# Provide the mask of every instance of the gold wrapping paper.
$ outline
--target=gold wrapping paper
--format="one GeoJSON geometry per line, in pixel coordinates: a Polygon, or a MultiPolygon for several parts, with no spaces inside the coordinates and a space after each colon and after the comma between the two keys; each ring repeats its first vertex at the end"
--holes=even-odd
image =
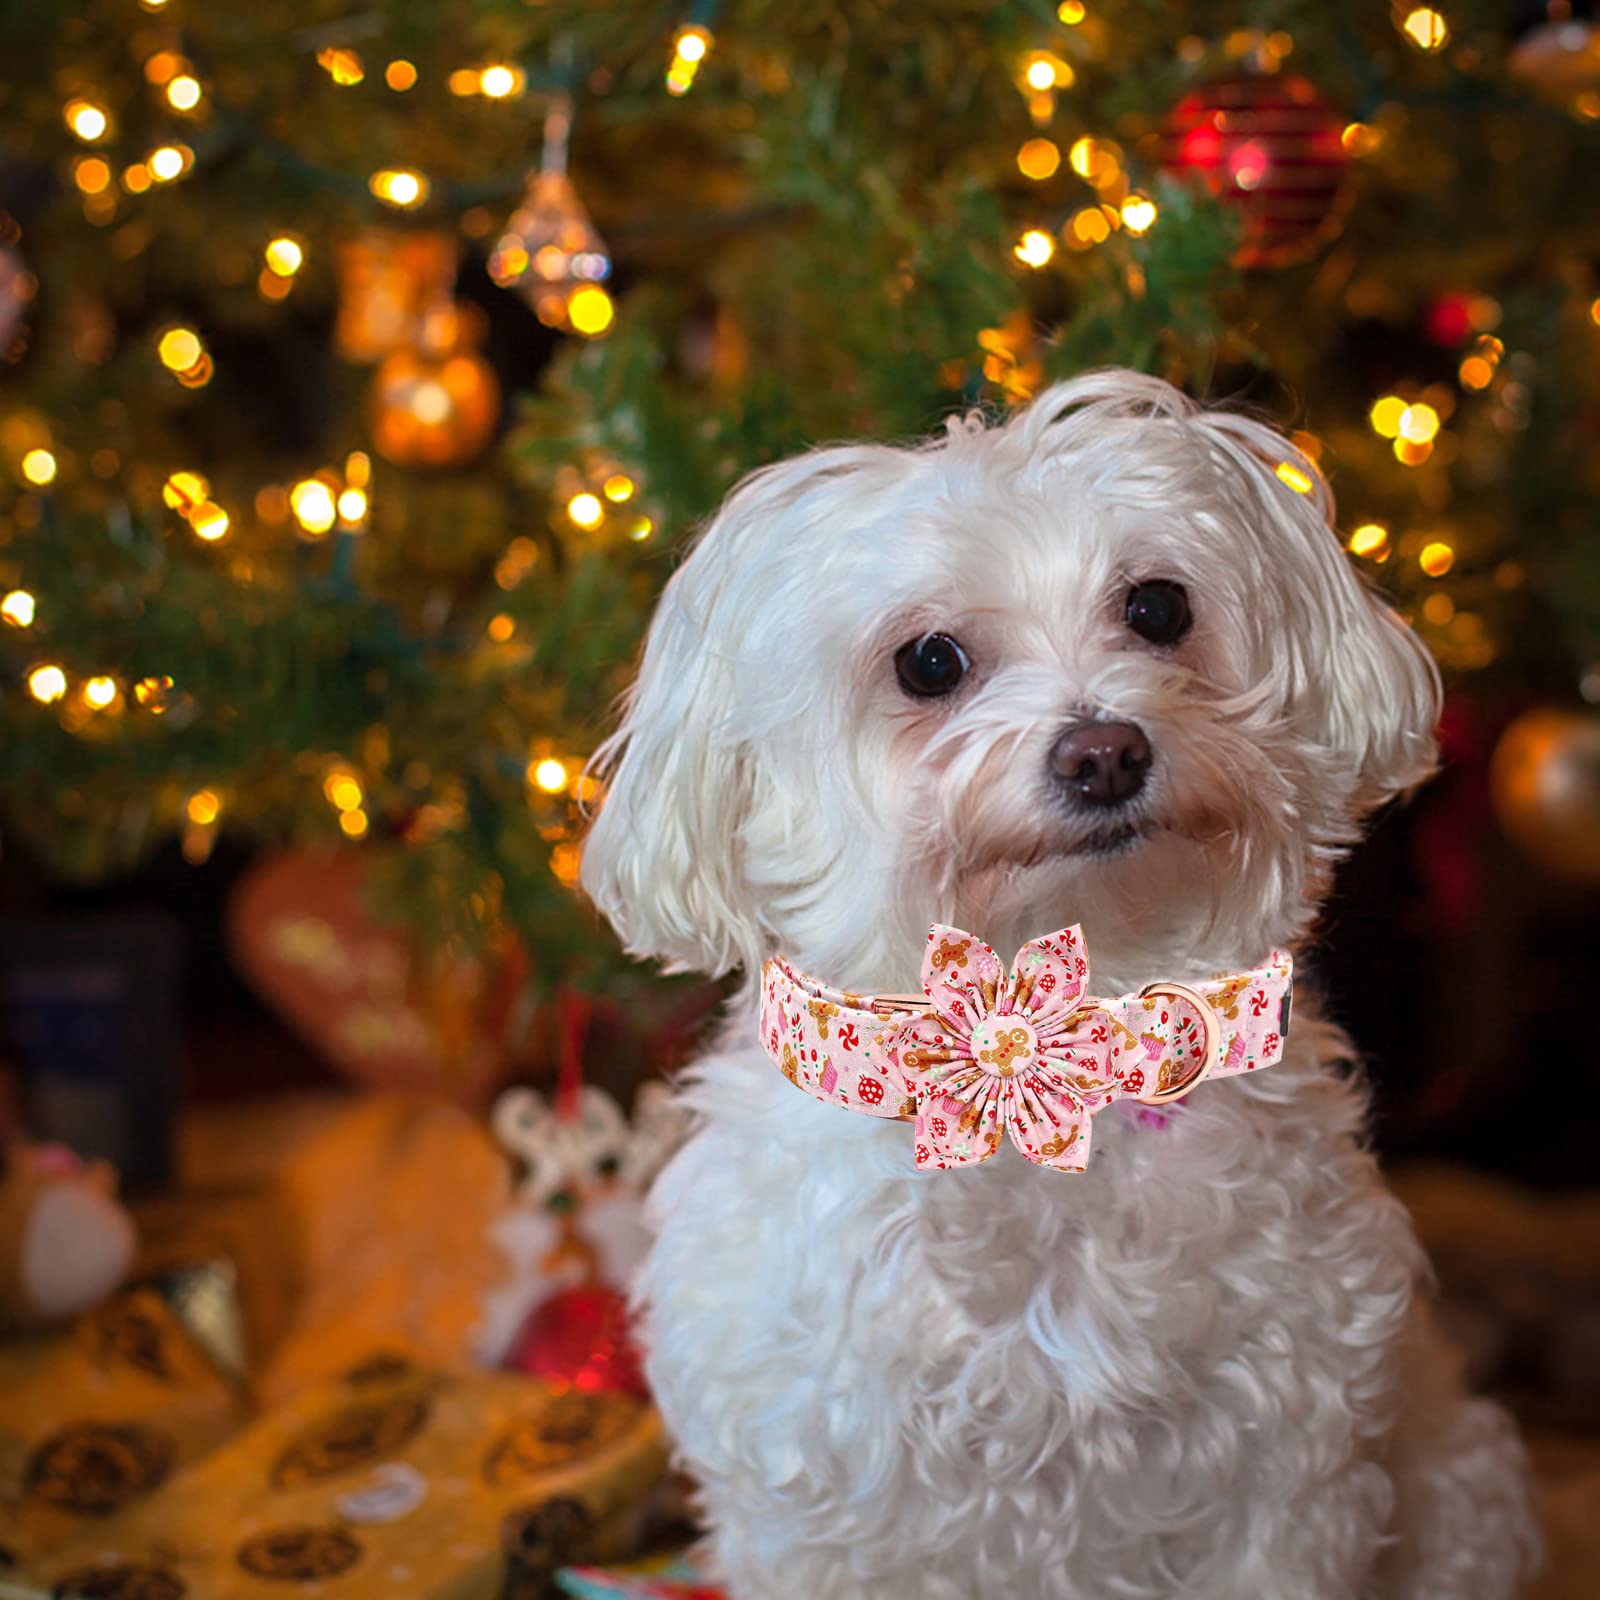
{"type": "Polygon", "coordinates": [[[628,1397],[557,1390],[517,1374],[424,1371],[398,1358],[377,1358],[256,1421],[211,1457],[174,1476],[158,1492],[106,1518],[93,1532],[17,1574],[45,1595],[120,1600],[281,1600],[299,1593],[337,1600],[399,1595],[411,1600],[540,1600],[557,1565],[622,1555],[667,1455],[653,1410],[628,1397]]]}

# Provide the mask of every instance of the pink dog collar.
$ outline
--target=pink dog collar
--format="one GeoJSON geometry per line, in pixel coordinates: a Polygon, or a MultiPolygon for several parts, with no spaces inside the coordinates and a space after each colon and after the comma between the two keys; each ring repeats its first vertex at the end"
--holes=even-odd
{"type": "Polygon", "coordinates": [[[1087,1167],[1092,1116],[1119,1098],[1156,1106],[1179,1100],[1202,1081],[1268,1066],[1280,1059],[1289,1021],[1293,960],[1277,950],[1258,968],[1191,986],[1158,982],[1114,1000],[1089,995],[1087,948],[1077,925],[1028,943],[1016,955],[1009,975],[988,944],[961,930],[937,924],[929,932],[920,996],[868,996],[829,989],[777,957],[765,962],[760,1026],[765,1047],[789,1081],[822,1102],[875,1116],[915,1121],[916,1167],[945,1169],[985,1161],[999,1148],[1003,1126],[1029,1161],[1064,1172],[1087,1167]]]}

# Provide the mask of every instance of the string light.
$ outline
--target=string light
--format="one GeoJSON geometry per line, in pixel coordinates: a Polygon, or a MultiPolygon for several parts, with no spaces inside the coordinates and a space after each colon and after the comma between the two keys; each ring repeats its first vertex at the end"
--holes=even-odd
{"type": "Polygon", "coordinates": [[[696,23],[681,27],[674,39],[673,54],[666,76],[666,87],[669,94],[679,96],[686,94],[694,82],[700,66],[710,50],[713,40],[710,31],[696,23]]]}
{"type": "Polygon", "coordinates": [[[290,491],[290,507],[297,521],[307,533],[319,536],[328,532],[333,526],[337,517],[335,498],[328,485],[313,477],[296,483],[290,491]]]}
{"type": "Polygon", "coordinates": [[[614,503],[624,503],[632,497],[635,491],[635,484],[627,475],[618,473],[608,477],[601,488],[606,499],[614,503]]]}
{"type": "Polygon", "coordinates": [[[1449,39],[1449,29],[1446,20],[1439,12],[1427,7],[1418,7],[1406,14],[1400,28],[1416,47],[1425,52],[1431,53],[1442,49],[1449,39]]]}
{"type": "Polygon", "coordinates": [[[1018,151],[1017,166],[1024,176],[1036,181],[1043,181],[1054,175],[1059,169],[1062,158],[1058,146],[1051,140],[1042,137],[1027,140],[1018,151]]]}
{"type": "Polygon", "coordinates": [[[209,382],[213,374],[213,363],[199,336],[193,329],[180,325],[167,330],[158,338],[157,353],[162,363],[184,387],[201,388],[209,382]]]}
{"type": "Polygon", "coordinates": [[[1378,523],[1368,523],[1355,528],[1347,544],[1350,551],[1359,557],[1380,558],[1380,552],[1386,551],[1390,536],[1387,528],[1378,523]]]}
{"type": "Polygon", "coordinates": [[[70,101],[63,110],[67,125],[75,136],[86,143],[95,143],[106,135],[109,129],[109,118],[104,109],[94,103],[82,99],[70,101]]]}
{"type": "Polygon", "coordinates": [[[1125,199],[1120,209],[1120,214],[1123,225],[1136,236],[1142,236],[1154,225],[1158,215],[1158,208],[1153,200],[1141,193],[1135,192],[1125,199]]]}
{"type": "Polygon", "coordinates": [[[1425,545],[1419,555],[1419,565],[1429,577],[1439,578],[1449,572],[1454,563],[1455,553],[1450,545],[1442,541],[1434,541],[1425,545]]]}
{"type": "Polygon", "coordinates": [[[221,797],[214,789],[203,788],[189,796],[185,806],[185,812],[189,821],[198,827],[210,827],[218,821],[222,808],[221,797]]]}
{"type": "Polygon", "coordinates": [[[166,97],[169,103],[174,109],[185,112],[195,109],[200,103],[203,93],[201,84],[193,75],[185,73],[173,77],[166,86],[166,97]]]}
{"type": "Polygon", "coordinates": [[[0,600],[0,617],[16,628],[26,628],[32,625],[36,612],[35,597],[27,590],[13,589],[0,600]]]}
{"type": "Polygon", "coordinates": [[[608,293],[597,285],[586,285],[574,291],[567,301],[566,308],[567,318],[574,330],[589,338],[606,331],[614,319],[615,311],[614,303],[608,293]]]}
{"type": "Polygon", "coordinates": [[[414,87],[418,79],[417,69],[410,61],[403,59],[396,59],[389,62],[385,70],[385,82],[390,89],[399,92],[405,92],[414,87]]]}
{"type": "Polygon", "coordinates": [[[384,169],[374,173],[369,181],[371,192],[380,200],[399,209],[410,209],[418,205],[427,197],[429,186],[427,179],[419,172],[409,169],[384,169]]]}
{"type": "Polygon", "coordinates": [[[1397,420],[1396,429],[1399,437],[1412,444],[1425,444],[1431,442],[1438,433],[1440,421],[1437,411],[1427,403],[1418,402],[1406,406],[1397,420]]]}
{"type": "Polygon", "coordinates": [[[216,542],[225,537],[230,528],[230,520],[227,512],[213,502],[206,501],[195,508],[188,517],[191,528],[198,537],[208,542],[216,542]]]}
{"type": "Polygon", "coordinates": [[[492,617],[486,629],[489,638],[496,643],[504,643],[509,641],[515,633],[515,620],[507,613],[501,612],[492,617]]]}
{"type": "Polygon", "coordinates": [[[651,518],[640,515],[630,526],[628,530],[628,537],[635,542],[639,542],[649,538],[654,530],[654,524],[651,518]]]}
{"type": "Polygon", "coordinates": [[[492,99],[503,99],[521,92],[525,82],[524,74],[519,70],[504,64],[495,64],[482,69],[478,76],[478,88],[483,95],[492,99]]]}
{"type": "Polygon", "coordinates": [[[337,496],[336,508],[341,523],[348,526],[359,525],[366,515],[368,508],[368,497],[360,488],[347,488],[337,496]]]}
{"type": "Polygon", "coordinates": [[[1067,26],[1076,26],[1083,21],[1087,13],[1085,5],[1079,0],[1064,0],[1057,8],[1058,19],[1067,26]]]}
{"type": "Polygon", "coordinates": [[[599,498],[587,491],[575,495],[567,502],[567,513],[571,520],[581,528],[592,529],[599,526],[604,516],[604,508],[599,498]]]}
{"type": "Polygon", "coordinates": [[[117,700],[119,692],[116,680],[109,675],[98,675],[87,680],[83,687],[83,696],[86,703],[94,710],[103,710],[109,708],[117,700]]]}
{"type": "Polygon", "coordinates": [[[86,195],[100,194],[110,185],[111,173],[108,163],[99,157],[87,157],[76,162],[73,171],[74,180],[78,188],[86,195]]]}
{"type": "Polygon", "coordinates": [[[1375,431],[1381,436],[1392,439],[1399,434],[1400,422],[1407,409],[1407,402],[1398,395],[1390,394],[1382,397],[1374,403],[1369,412],[1369,420],[1375,431]]]}
{"type": "Polygon", "coordinates": [[[193,162],[193,152],[185,145],[162,145],[151,151],[145,164],[151,176],[155,181],[163,183],[174,181],[188,171],[193,162]]]}
{"type": "Polygon", "coordinates": [[[264,251],[264,259],[267,270],[281,278],[291,278],[300,270],[304,260],[304,253],[300,244],[292,238],[285,236],[277,236],[268,243],[264,251]]]}
{"type": "Polygon", "coordinates": [[[21,461],[21,470],[24,477],[31,484],[41,487],[51,484],[57,476],[58,464],[55,456],[48,449],[34,448],[26,452],[21,461]]]}
{"type": "Polygon", "coordinates": [[[360,839],[368,833],[369,823],[366,813],[358,808],[340,813],[339,824],[345,835],[353,839],[360,839]]]}
{"type": "MultiPolygon", "coordinates": [[[[1073,216],[1068,229],[1070,242],[1077,248],[1087,248],[1102,242],[1109,237],[1112,227],[1106,208],[1099,206],[1090,206],[1082,209],[1073,216]]],[[[1119,217],[1119,213],[1112,211],[1110,217],[1119,217]]]]}
{"type": "Polygon", "coordinates": [[[533,765],[531,776],[535,785],[546,793],[556,794],[565,790],[568,784],[568,776],[565,764],[554,758],[543,758],[533,765]]]}
{"type": "Polygon", "coordinates": [[[142,194],[151,187],[152,179],[148,166],[141,161],[129,165],[124,171],[122,181],[124,188],[131,194],[142,194]]]}
{"type": "Polygon", "coordinates": [[[1017,260],[1036,270],[1042,268],[1052,259],[1055,249],[1054,242],[1049,234],[1039,229],[1030,229],[1024,232],[1013,247],[1013,253],[1017,260]]]}
{"type": "Polygon", "coordinates": [[[324,779],[323,788],[326,798],[336,809],[347,812],[359,809],[364,803],[364,791],[358,778],[347,769],[340,768],[330,772],[324,779]]]}
{"type": "Polygon", "coordinates": [[[362,82],[365,76],[364,67],[359,55],[349,48],[328,46],[318,51],[317,61],[338,86],[353,86],[362,82]]]}
{"type": "Polygon", "coordinates": [[[180,470],[172,473],[164,483],[162,493],[165,503],[174,510],[186,515],[197,505],[207,500],[210,494],[210,484],[201,474],[180,470]]]}
{"type": "Polygon", "coordinates": [[[32,668],[26,679],[29,693],[42,704],[49,704],[61,700],[67,692],[68,682],[63,669],[54,663],[45,663],[32,668]]]}

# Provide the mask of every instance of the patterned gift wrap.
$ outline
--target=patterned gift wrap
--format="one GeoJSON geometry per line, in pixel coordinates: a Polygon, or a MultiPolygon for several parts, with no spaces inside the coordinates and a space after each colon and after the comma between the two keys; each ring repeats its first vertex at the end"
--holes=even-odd
{"type": "Polygon", "coordinates": [[[14,1575],[58,1600],[288,1600],[296,1594],[338,1600],[401,1595],[408,1600],[545,1600],[558,1567],[575,1560],[605,1561],[624,1554],[667,1457],[658,1418],[648,1406],[627,1396],[563,1391],[516,1374],[432,1371],[381,1356],[256,1421],[205,1460],[169,1477],[155,1493],[104,1513],[95,1529],[14,1575]]]}
{"type": "Polygon", "coordinates": [[[0,1345],[0,1574],[76,1538],[126,1505],[159,1492],[174,1474],[230,1437],[245,1419],[242,1393],[201,1351],[166,1300],[151,1288],[126,1291],[63,1331],[0,1345]]]}

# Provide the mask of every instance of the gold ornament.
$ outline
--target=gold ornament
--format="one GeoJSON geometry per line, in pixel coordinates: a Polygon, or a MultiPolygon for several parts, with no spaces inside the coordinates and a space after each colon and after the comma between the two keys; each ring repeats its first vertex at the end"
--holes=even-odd
{"type": "Polygon", "coordinates": [[[609,298],[599,286],[609,275],[611,266],[608,250],[577,194],[566,171],[572,106],[566,97],[559,97],[546,118],[542,162],[489,258],[488,272],[498,286],[519,291],[546,325],[592,334],[602,332],[611,321],[609,298]]]}
{"type": "Polygon", "coordinates": [[[341,357],[356,363],[374,362],[414,344],[425,315],[449,296],[457,271],[457,246],[448,233],[374,229],[342,242],[338,250],[340,300],[334,340],[341,357]]]}
{"type": "Polygon", "coordinates": [[[1541,708],[1524,713],[1504,730],[1493,755],[1490,777],[1494,809],[1505,832],[1534,860],[1562,876],[1586,882],[1600,882],[1600,714],[1541,708]]]}
{"type": "Polygon", "coordinates": [[[500,412],[500,388],[491,366],[464,338],[461,310],[448,304],[428,314],[417,348],[397,350],[385,358],[376,372],[368,398],[369,423],[375,449],[394,465],[412,469],[460,467],[475,458],[490,443],[500,412]]]}

